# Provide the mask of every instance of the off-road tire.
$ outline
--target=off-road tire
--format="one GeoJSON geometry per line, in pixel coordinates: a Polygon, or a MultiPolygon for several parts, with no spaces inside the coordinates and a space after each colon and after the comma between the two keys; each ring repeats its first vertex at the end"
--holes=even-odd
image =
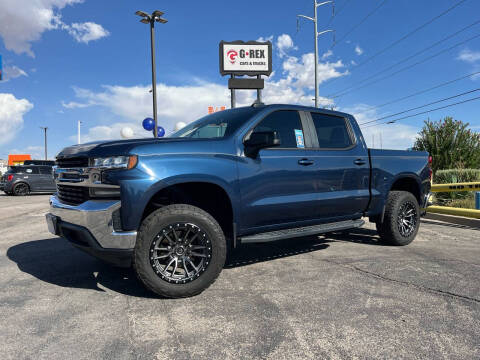
{"type": "Polygon", "coordinates": [[[388,244],[398,246],[404,246],[410,244],[414,239],[418,231],[420,223],[420,212],[418,202],[414,195],[412,193],[404,191],[392,191],[388,194],[383,221],[384,222],[377,222],[376,227],[379,235],[382,241],[388,244]],[[411,204],[415,211],[415,225],[412,232],[407,236],[401,234],[400,228],[398,222],[402,206],[407,203],[411,204]]]}
{"type": "Polygon", "coordinates": [[[133,267],[140,281],[151,291],[163,297],[172,298],[179,298],[190,297],[198,294],[209,287],[216,279],[222,270],[225,263],[227,246],[224,234],[218,222],[209,214],[203,210],[194,206],[182,204],[176,204],[163,207],[153,212],[143,220],[138,233],[132,261],[133,267]],[[161,230],[169,225],[178,222],[187,222],[195,225],[202,229],[211,241],[211,258],[205,270],[195,279],[189,282],[176,284],[167,281],[161,278],[155,271],[150,262],[150,256],[151,246],[154,239],[161,230]]]}
{"type": "Polygon", "coordinates": [[[18,182],[14,187],[12,193],[15,196],[25,196],[29,194],[30,192],[30,190],[29,185],[23,182],[18,182]],[[23,193],[20,189],[23,187],[24,189],[26,186],[26,191],[24,192],[23,193]]]}

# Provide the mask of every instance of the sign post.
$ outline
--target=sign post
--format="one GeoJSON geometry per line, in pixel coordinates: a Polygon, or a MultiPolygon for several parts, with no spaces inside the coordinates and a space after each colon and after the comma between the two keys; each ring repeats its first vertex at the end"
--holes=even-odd
{"type": "Polygon", "coordinates": [[[229,88],[231,91],[231,108],[234,108],[236,104],[235,93],[235,89],[257,89],[257,94],[256,103],[261,103],[261,91],[264,87],[264,82],[260,75],[270,76],[272,69],[272,45],[270,41],[265,42],[249,41],[245,42],[241,41],[226,42],[222,40],[219,45],[219,54],[220,72],[222,76],[230,75],[229,83],[229,88]],[[256,76],[256,79],[240,78],[236,76],[256,76]]]}

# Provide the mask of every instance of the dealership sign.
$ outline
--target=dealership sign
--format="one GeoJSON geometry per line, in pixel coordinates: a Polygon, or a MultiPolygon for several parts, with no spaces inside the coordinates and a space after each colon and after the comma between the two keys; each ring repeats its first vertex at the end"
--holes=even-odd
{"type": "Polygon", "coordinates": [[[272,45],[270,41],[264,42],[250,41],[246,42],[242,41],[237,41],[229,42],[221,41],[219,46],[220,66],[220,72],[223,76],[228,74],[233,75],[248,75],[252,76],[257,75],[270,75],[272,71],[272,45]]]}

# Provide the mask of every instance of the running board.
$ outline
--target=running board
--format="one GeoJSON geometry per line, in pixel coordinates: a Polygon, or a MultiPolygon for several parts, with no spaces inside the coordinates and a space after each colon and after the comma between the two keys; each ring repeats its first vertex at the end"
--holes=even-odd
{"type": "Polygon", "coordinates": [[[261,233],[239,238],[241,243],[255,243],[275,241],[278,240],[306,236],[335,231],[339,231],[348,229],[361,227],[366,222],[360,219],[358,220],[350,220],[323,224],[304,227],[281,230],[261,233]]]}

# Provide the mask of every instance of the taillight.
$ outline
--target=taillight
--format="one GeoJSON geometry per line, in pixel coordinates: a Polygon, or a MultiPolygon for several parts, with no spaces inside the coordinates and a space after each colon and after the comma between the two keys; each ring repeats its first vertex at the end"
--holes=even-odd
{"type": "Polygon", "coordinates": [[[12,181],[14,176],[12,175],[14,174],[9,174],[7,177],[7,181],[12,181]]]}

